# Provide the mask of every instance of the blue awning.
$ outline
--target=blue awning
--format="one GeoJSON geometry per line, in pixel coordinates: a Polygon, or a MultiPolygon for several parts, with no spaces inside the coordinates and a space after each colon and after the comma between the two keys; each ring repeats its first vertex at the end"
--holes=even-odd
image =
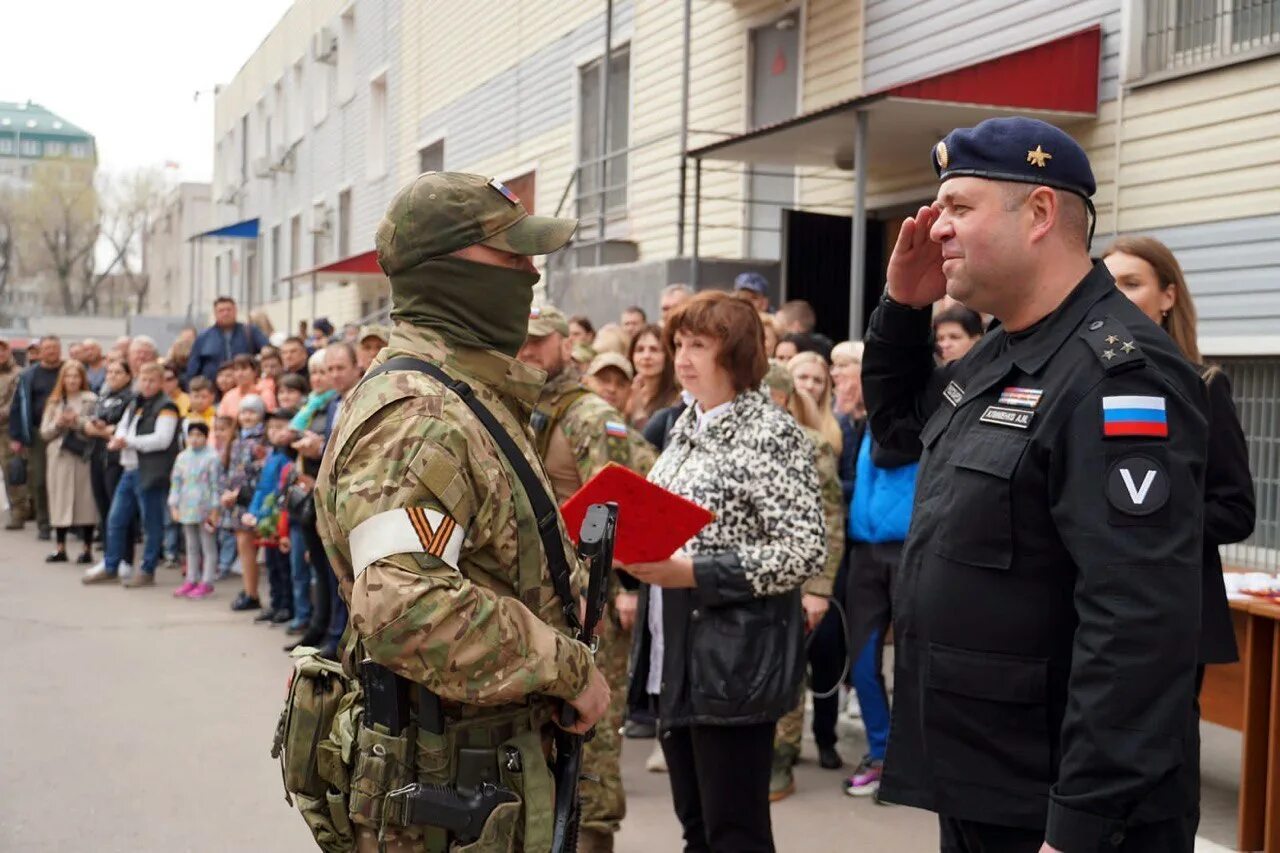
{"type": "Polygon", "coordinates": [[[188,240],[209,239],[256,239],[259,235],[259,218],[254,218],[207,231],[193,236],[188,240]]]}

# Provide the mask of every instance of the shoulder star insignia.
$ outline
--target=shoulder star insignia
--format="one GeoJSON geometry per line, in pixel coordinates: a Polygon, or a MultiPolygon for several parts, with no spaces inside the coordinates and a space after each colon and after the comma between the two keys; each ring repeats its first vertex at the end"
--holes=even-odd
{"type": "Polygon", "coordinates": [[[1027,162],[1035,165],[1040,168],[1044,168],[1053,155],[1042,150],[1042,146],[1038,144],[1036,148],[1027,152],[1027,162]]]}
{"type": "Polygon", "coordinates": [[[1122,350],[1126,353],[1131,352],[1136,349],[1136,348],[1132,341],[1122,343],[1122,350]]]}
{"type": "Polygon", "coordinates": [[[1112,345],[1118,343],[1120,339],[1114,335],[1109,335],[1105,340],[1106,343],[1112,345]]]}
{"type": "Polygon", "coordinates": [[[1108,361],[1116,357],[1116,354],[1114,350],[1109,349],[1102,352],[1102,357],[1108,360],[1108,361]]]}

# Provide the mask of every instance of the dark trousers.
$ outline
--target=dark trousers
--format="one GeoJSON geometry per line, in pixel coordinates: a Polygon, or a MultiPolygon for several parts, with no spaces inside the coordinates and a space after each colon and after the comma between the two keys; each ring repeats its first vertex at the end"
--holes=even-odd
{"type": "Polygon", "coordinates": [[[675,810],[682,825],[686,853],[774,853],[768,794],[775,728],[774,722],[744,726],[698,726],[675,728],[663,733],[660,740],[667,762],[675,810]]]}
{"type": "Polygon", "coordinates": [[[348,613],[346,605],[339,594],[337,581],[315,524],[311,524],[304,527],[308,551],[314,571],[316,595],[311,624],[307,634],[317,636],[316,642],[323,642],[336,646],[346,628],[348,613]]]}
{"type": "Polygon", "coordinates": [[[38,527],[42,531],[50,529],[50,517],[47,484],[47,443],[35,432],[27,456],[29,493],[34,505],[34,512],[38,527]]]}
{"type": "Polygon", "coordinates": [[[264,557],[267,569],[270,592],[270,608],[274,611],[286,611],[291,613],[293,609],[293,598],[290,559],[276,547],[265,547],[264,552],[264,557]]]}
{"type": "MultiPolygon", "coordinates": [[[[812,729],[817,747],[834,747],[837,741],[836,728],[839,706],[838,684],[846,662],[846,626],[839,613],[833,605],[816,628],[810,640],[808,650],[813,698],[813,714],[812,729]],[[816,694],[832,692],[832,696],[820,697],[816,694]]],[[[848,559],[841,562],[833,592],[840,604],[848,610],[847,597],[843,594],[846,588],[848,559]]]]}
{"type": "MultiPolygon", "coordinates": [[[[947,817],[940,815],[940,853],[1038,853],[1045,839],[1043,830],[1006,827],[947,817]]],[[[1117,845],[1110,839],[1102,839],[1098,847],[1092,850],[1068,850],[1063,853],[1192,853],[1199,816],[1193,816],[1185,819],[1165,821],[1148,825],[1128,828],[1121,843],[1117,845]]]]}

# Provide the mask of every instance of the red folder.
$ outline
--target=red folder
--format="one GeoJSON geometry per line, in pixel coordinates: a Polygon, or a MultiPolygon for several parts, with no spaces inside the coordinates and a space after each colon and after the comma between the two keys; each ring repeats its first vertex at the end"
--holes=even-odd
{"type": "Polygon", "coordinates": [[[566,527],[576,544],[579,530],[587,509],[591,504],[612,501],[618,504],[619,512],[614,554],[615,559],[622,564],[662,561],[668,558],[715,518],[714,513],[688,500],[651,483],[641,476],[621,465],[610,463],[567,499],[561,507],[566,527]]]}

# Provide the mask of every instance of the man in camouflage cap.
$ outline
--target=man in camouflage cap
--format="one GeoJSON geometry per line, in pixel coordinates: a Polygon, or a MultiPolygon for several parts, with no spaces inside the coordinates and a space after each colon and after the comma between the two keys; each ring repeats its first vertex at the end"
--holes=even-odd
{"type": "Polygon", "coordinates": [[[367,371],[379,351],[386,346],[390,338],[390,330],[388,326],[381,324],[367,324],[360,327],[357,340],[357,363],[362,374],[367,371]]]}
{"type": "MultiPolygon", "coordinates": [[[[553,486],[557,503],[562,503],[610,462],[620,464],[646,476],[656,458],[652,446],[626,424],[621,414],[603,399],[585,387],[570,358],[572,349],[567,320],[556,307],[546,305],[530,310],[527,338],[518,355],[520,361],[545,371],[548,378],[531,419],[536,445],[553,486]]],[[[611,583],[611,598],[615,603],[601,623],[600,638],[596,659],[614,693],[610,707],[584,752],[580,853],[600,853],[613,850],[613,839],[627,810],[620,769],[621,741],[619,734],[625,712],[631,625],[623,620],[635,613],[635,593],[624,590],[615,575],[611,583]]]]}
{"type": "MultiPolygon", "coordinates": [[[[350,808],[359,850],[445,851],[453,841],[440,827],[396,824],[387,793],[397,786],[415,782],[457,785],[462,747],[493,749],[492,770],[521,797],[521,803],[498,805],[471,851],[545,849],[551,840],[553,783],[542,754],[561,699],[578,709],[577,732],[591,728],[609,708],[609,688],[586,646],[574,640],[555,590],[529,499],[503,453],[459,396],[423,372],[390,371],[365,380],[345,399],[316,483],[318,523],[363,655],[440,696],[446,736],[424,753],[421,731],[413,772],[390,768],[375,742],[372,756],[357,742],[350,808]],[[531,737],[538,757],[521,761],[531,737]]],[[[376,235],[379,264],[390,280],[394,329],[371,369],[396,356],[432,361],[456,380],[465,381],[548,485],[526,427],[546,376],[514,359],[523,342],[537,273],[531,257],[560,249],[571,237],[577,221],[530,216],[516,196],[499,182],[474,175],[438,172],[421,175],[394,197],[376,235]]],[[[568,565],[579,565],[560,524],[568,565]]]]}

